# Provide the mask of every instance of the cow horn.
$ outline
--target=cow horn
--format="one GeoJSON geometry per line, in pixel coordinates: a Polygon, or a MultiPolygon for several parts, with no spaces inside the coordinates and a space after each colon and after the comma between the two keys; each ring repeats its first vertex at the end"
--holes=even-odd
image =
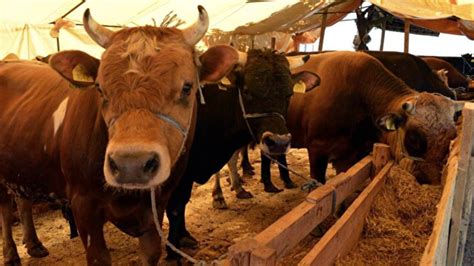
{"type": "Polygon", "coordinates": [[[86,9],[86,10],[83,17],[83,22],[85,29],[88,34],[95,42],[101,46],[101,47],[106,48],[109,46],[111,38],[114,33],[114,31],[112,31],[104,27],[96,22],[92,17],[89,9],[86,9]]]}
{"type": "Polygon", "coordinates": [[[290,69],[294,69],[301,66],[307,62],[308,61],[310,57],[309,55],[304,55],[306,56],[298,56],[286,57],[289,63],[289,67],[290,69]]]}
{"type": "Polygon", "coordinates": [[[182,30],[185,40],[187,43],[194,46],[197,42],[198,43],[207,31],[209,24],[209,19],[208,14],[204,7],[203,8],[200,4],[198,7],[199,15],[199,17],[197,21],[193,24],[187,28],[182,30]]]}

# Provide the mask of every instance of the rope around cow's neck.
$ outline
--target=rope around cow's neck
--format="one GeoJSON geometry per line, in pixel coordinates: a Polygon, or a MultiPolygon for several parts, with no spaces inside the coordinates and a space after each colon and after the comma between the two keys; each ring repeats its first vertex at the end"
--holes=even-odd
{"type": "MultiPolygon", "coordinates": [[[[308,178],[291,169],[284,165],[279,162],[268,153],[262,149],[261,150],[263,155],[283,168],[300,178],[307,181],[307,183],[303,184],[301,188],[304,192],[309,192],[318,187],[324,185],[314,179],[308,178]]],[[[275,112],[267,113],[253,113],[247,114],[243,101],[240,89],[239,90],[239,102],[244,119],[249,132],[254,142],[258,143],[257,139],[248,121],[249,118],[258,118],[267,117],[275,115],[283,119],[286,124],[286,119],[280,114],[275,112]]]]}

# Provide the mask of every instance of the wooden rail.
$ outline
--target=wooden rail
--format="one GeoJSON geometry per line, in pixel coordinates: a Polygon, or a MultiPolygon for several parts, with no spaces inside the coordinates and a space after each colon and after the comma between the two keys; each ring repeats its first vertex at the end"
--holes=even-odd
{"type": "Polygon", "coordinates": [[[381,170],[369,185],[350,206],[343,215],[324,235],[308,254],[302,259],[298,265],[332,265],[338,256],[345,256],[355,246],[361,235],[365,220],[370,210],[372,204],[376,196],[381,189],[385,181],[385,178],[393,164],[392,160],[381,170]]]}
{"type": "Polygon", "coordinates": [[[367,156],[353,166],[346,172],[342,173],[331,179],[327,183],[307,195],[306,200],[289,212],[252,239],[247,239],[237,243],[229,248],[228,258],[223,265],[275,265],[277,260],[286,254],[323,221],[337,210],[337,206],[341,204],[346,198],[365,185],[368,178],[375,175],[388,161],[389,149],[388,145],[382,144],[376,144],[374,147],[374,156],[367,156]]]}
{"type": "Polygon", "coordinates": [[[466,103],[463,112],[461,132],[452,147],[446,168],[447,173],[444,182],[444,186],[432,232],[421,261],[421,265],[458,265],[462,264],[468,224],[470,219],[472,196],[473,174],[474,163],[472,164],[474,128],[474,103],[466,103]]]}

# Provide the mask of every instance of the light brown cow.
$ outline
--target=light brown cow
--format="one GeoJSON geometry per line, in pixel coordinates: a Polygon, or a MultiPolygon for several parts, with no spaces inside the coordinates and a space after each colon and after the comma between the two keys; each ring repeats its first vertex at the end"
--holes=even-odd
{"type": "MultiPolygon", "coordinates": [[[[63,51],[50,58],[51,68],[47,65],[30,62],[1,62],[0,67],[0,126],[0,179],[9,189],[26,197],[33,198],[49,195],[68,200],[73,211],[89,265],[111,265],[111,258],[103,234],[103,226],[108,220],[126,233],[139,238],[140,252],[145,265],[157,265],[161,252],[160,240],[153,221],[148,192],[135,192],[127,189],[145,189],[157,185],[158,212],[161,220],[170,193],[178,182],[187,160],[187,152],[193,137],[197,103],[196,95],[200,80],[194,46],[206,32],[208,25],[208,17],[204,8],[199,7],[199,20],[184,31],[175,28],[145,27],[127,28],[114,33],[92,20],[88,9],[84,16],[84,24],[88,33],[95,41],[106,49],[100,61],[80,51],[63,51]]],[[[238,54],[222,52],[221,56],[212,60],[212,65],[203,65],[207,70],[207,78],[200,81],[216,81],[228,72],[238,54]]],[[[20,260],[15,249],[5,257],[5,263],[17,264],[20,260]]]]}

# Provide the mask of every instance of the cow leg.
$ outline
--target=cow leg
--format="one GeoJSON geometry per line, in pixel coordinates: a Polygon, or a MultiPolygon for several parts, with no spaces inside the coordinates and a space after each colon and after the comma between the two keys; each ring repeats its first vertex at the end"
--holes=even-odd
{"type": "Polygon", "coordinates": [[[231,180],[232,188],[236,193],[237,198],[242,199],[246,199],[251,198],[254,196],[253,195],[245,190],[242,186],[241,178],[240,177],[238,173],[237,167],[238,155],[239,151],[236,151],[231,158],[227,164],[230,171],[231,180]]]}
{"type": "MultiPolygon", "coordinates": [[[[190,199],[192,190],[193,181],[189,180],[182,180],[178,186],[172,194],[167,206],[166,212],[169,222],[169,231],[168,240],[177,247],[185,247],[196,248],[198,244],[197,240],[187,231],[185,221],[185,208],[190,199]]],[[[168,254],[167,259],[175,259],[180,258],[180,256],[167,247],[167,252],[168,254]]]]}
{"type": "Polygon", "coordinates": [[[213,208],[218,209],[227,209],[228,207],[225,201],[220,183],[220,171],[219,171],[214,175],[215,181],[212,194],[213,198],[213,208]]]}
{"type": "Polygon", "coordinates": [[[255,174],[254,169],[249,160],[248,153],[248,145],[245,145],[240,151],[242,156],[241,167],[243,170],[243,175],[251,177],[252,176],[255,174]]]}
{"type": "MultiPolygon", "coordinates": [[[[289,173],[289,171],[283,167],[279,165],[278,166],[281,180],[284,182],[285,186],[285,188],[290,189],[299,187],[291,180],[289,173]]],[[[287,164],[286,155],[279,155],[277,158],[278,162],[286,167],[287,167],[287,164]]]]}
{"type": "Polygon", "coordinates": [[[23,242],[26,246],[28,254],[33,257],[40,258],[49,255],[48,251],[43,245],[37,236],[33,220],[32,213],[32,202],[24,198],[16,197],[15,199],[17,204],[23,231],[23,242]]]}
{"type": "Polygon", "coordinates": [[[6,191],[2,187],[0,198],[0,209],[2,224],[3,249],[4,265],[21,265],[20,258],[17,251],[15,242],[14,242],[12,234],[13,210],[11,204],[11,198],[7,195],[6,191]]]}
{"type": "MultiPolygon", "coordinates": [[[[153,224],[152,228],[139,237],[140,255],[142,259],[143,265],[158,265],[161,254],[161,238],[158,233],[154,224],[153,224]]],[[[163,212],[162,210],[157,214],[159,215],[158,219],[160,222],[160,227],[163,219],[163,212]]]]}
{"type": "Polygon", "coordinates": [[[270,166],[271,168],[271,163],[270,159],[266,157],[262,152],[261,155],[261,181],[264,185],[264,191],[271,193],[277,193],[282,191],[282,189],[278,189],[278,188],[274,186],[271,180],[271,173],[270,166]]]}
{"type": "Polygon", "coordinates": [[[326,180],[325,175],[326,177],[326,172],[328,161],[328,157],[324,155],[318,153],[316,149],[310,147],[309,149],[308,147],[308,152],[310,164],[310,170],[311,178],[315,179],[320,182],[320,183],[325,184],[326,180]]]}
{"type": "Polygon", "coordinates": [[[103,209],[99,207],[100,205],[98,201],[93,199],[91,195],[76,195],[72,197],[71,206],[81,240],[86,251],[87,261],[88,265],[111,265],[111,258],[109,250],[107,249],[103,231],[103,227],[106,221],[103,209]]]}

